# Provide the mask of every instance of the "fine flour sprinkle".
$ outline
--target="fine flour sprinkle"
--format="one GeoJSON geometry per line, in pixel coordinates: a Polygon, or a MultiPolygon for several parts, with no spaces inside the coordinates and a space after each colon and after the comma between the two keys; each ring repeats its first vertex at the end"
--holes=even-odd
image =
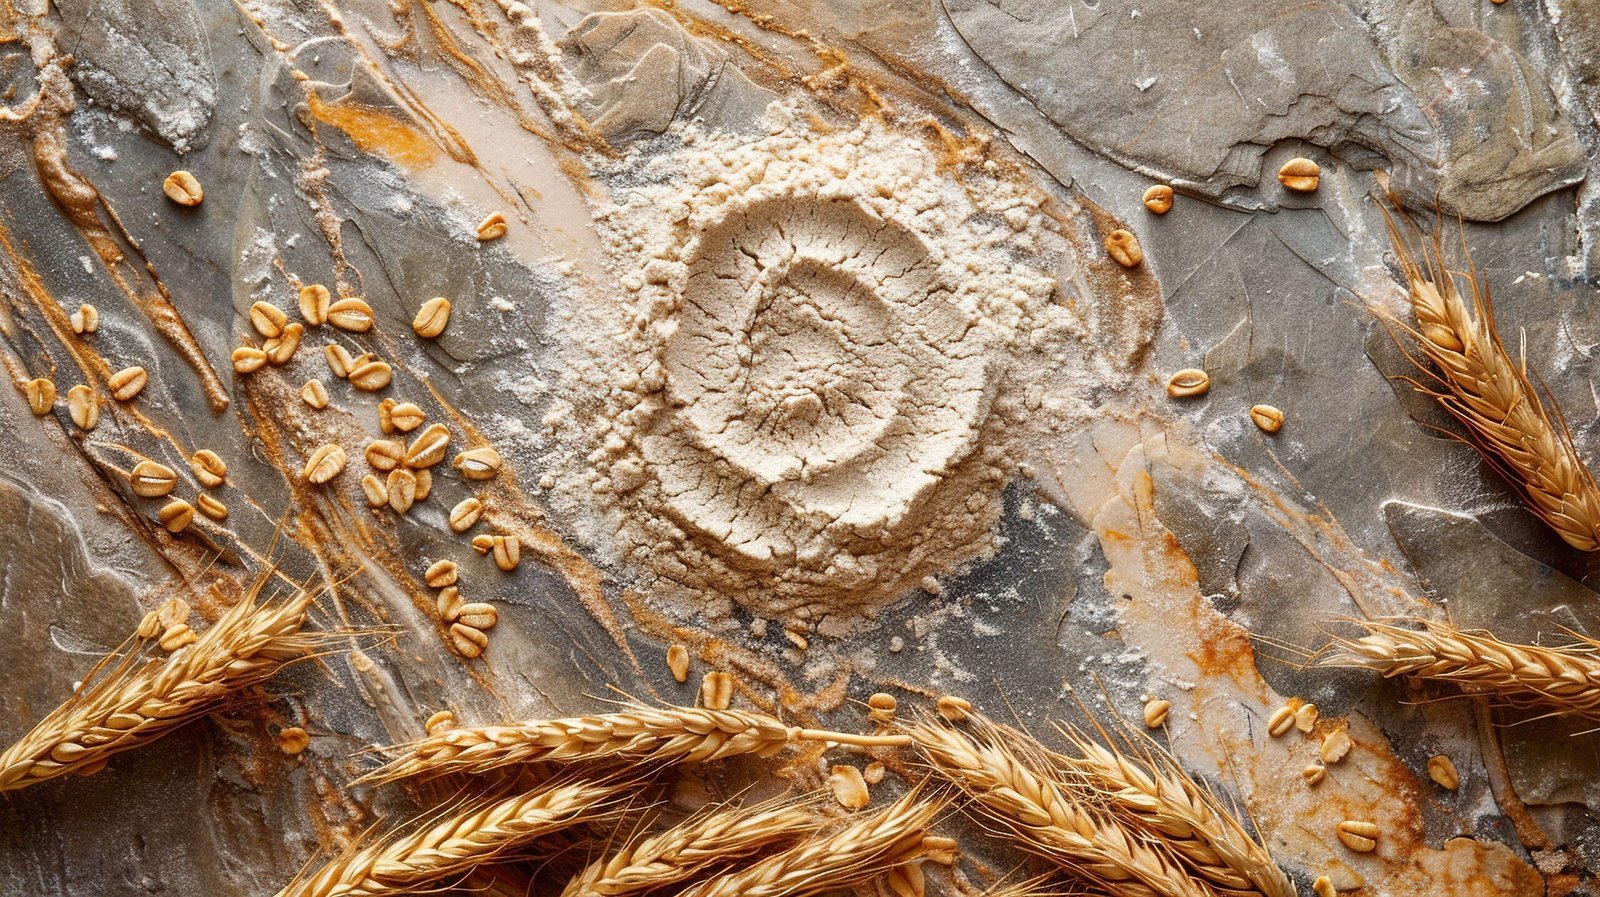
{"type": "Polygon", "coordinates": [[[768,135],[757,139],[683,131],[681,147],[607,171],[616,203],[598,213],[624,295],[592,296],[562,316],[575,394],[594,397],[569,409],[592,450],[572,462],[584,493],[569,500],[598,510],[593,540],[618,546],[618,559],[654,576],[657,589],[685,588],[705,599],[696,610],[714,610],[719,595],[766,615],[810,616],[870,608],[994,550],[1002,490],[1012,469],[1007,375],[1033,329],[1050,325],[1053,257],[1066,247],[1038,210],[1043,195],[972,166],[959,182],[941,171],[929,146],[878,121],[840,132],[817,133],[793,106],[774,106],[768,135]]]}

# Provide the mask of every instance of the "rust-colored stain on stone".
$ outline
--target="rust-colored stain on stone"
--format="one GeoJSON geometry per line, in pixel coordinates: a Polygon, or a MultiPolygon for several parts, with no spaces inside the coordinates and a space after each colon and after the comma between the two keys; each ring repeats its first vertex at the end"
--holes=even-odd
{"type": "Polygon", "coordinates": [[[379,154],[404,167],[422,169],[433,166],[440,158],[439,148],[418,129],[391,112],[372,106],[350,101],[325,101],[314,91],[307,93],[307,107],[313,117],[344,132],[362,152],[379,154]]]}

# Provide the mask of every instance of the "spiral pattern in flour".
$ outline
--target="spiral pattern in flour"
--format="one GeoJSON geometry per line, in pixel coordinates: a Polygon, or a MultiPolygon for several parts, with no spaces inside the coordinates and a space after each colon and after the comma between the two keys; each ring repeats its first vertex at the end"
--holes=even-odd
{"type": "Polygon", "coordinates": [[[621,292],[594,306],[609,338],[597,344],[573,321],[581,386],[601,388],[595,403],[574,408],[595,434],[583,463],[599,511],[597,539],[616,539],[619,560],[637,565],[651,591],[691,590],[707,614],[720,615],[734,602],[761,616],[853,618],[994,550],[1005,482],[1016,468],[1015,417],[1019,402],[1002,385],[1052,312],[1062,242],[1033,226],[1043,196],[996,170],[948,172],[925,144],[876,120],[850,130],[822,129],[797,110],[776,109],[765,137],[698,134],[640,169],[616,168],[619,202],[603,210],[604,234],[617,262],[621,292]]]}
{"type": "Polygon", "coordinates": [[[765,573],[798,566],[816,586],[848,589],[853,582],[879,576],[877,555],[923,535],[901,532],[977,444],[991,397],[990,355],[978,315],[959,301],[934,249],[919,235],[850,199],[787,195],[728,202],[683,247],[685,268],[676,288],[677,311],[660,346],[666,396],[662,409],[639,441],[646,467],[654,475],[663,509],[675,522],[741,570],[765,573]]]}

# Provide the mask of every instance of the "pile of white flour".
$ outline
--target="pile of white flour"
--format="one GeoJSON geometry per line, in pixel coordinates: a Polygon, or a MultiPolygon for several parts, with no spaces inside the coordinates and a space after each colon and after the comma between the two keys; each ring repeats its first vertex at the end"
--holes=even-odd
{"type": "Polygon", "coordinates": [[[573,395],[594,397],[564,410],[592,448],[560,481],[582,483],[571,504],[599,509],[592,540],[668,584],[734,600],[760,614],[794,616],[870,608],[993,550],[1002,490],[1010,471],[1007,371],[1035,328],[1045,326],[1056,282],[1046,274],[1065,245],[1039,210],[1043,195],[974,164],[961,165],[959,180],[939,167],[934,148],[882,121],[824,134],[792,107],[774,107],[769,135],[756,139],[683,132],[681,148],[600,172],[612,183],[616,204],[599,214],[624,294],[588,297],[561,317],[573,395]]]}

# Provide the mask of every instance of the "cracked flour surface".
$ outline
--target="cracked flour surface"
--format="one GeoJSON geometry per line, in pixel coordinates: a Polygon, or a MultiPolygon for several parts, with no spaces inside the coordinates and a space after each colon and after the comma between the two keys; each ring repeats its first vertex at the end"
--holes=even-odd
{"type": "Polygon", "coordinates": [[[1002,491],[1013,465],[1009,431],[1019,423],[1007,377],[1034,330],[1071,330],[1077,323],[1051,302],[1057,283],[1046,273],[1069,248],[1039,211],[1044,195],[995,173],[997,165],[964,164],[959,182],[936,166],[935,152],[918,138],[873,121],[844,132],[816,133],[794,107],[775,106],[768,136],[756,139],[682,131],[683,144],[646,161],[633,157],[605,173],[617,202],[599,214],[623,289],[622,296],[589,297],[562,320],[576,393],[599,397],[570,409],[593,451],[573,465],[587,492],[569,499],[600,510],[591,538],[656,579],[653,588],[681,586],[704,598],[694,610],[713,611],[729,598],[758,614],[803,616],[870,609],[994,549],[1002,491]]]}

